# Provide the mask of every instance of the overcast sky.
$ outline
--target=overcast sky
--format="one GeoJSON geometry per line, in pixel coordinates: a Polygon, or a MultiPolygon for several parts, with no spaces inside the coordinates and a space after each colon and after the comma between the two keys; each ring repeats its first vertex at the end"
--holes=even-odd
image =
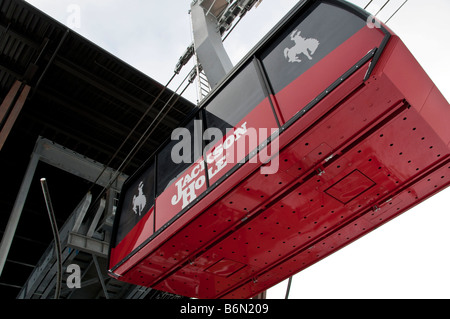
{"type": "MultiPolygon", "coordinates": [[[[360,239],[295,276],[291,287],[290,298],[450,298],[450,208],[450,189],[447,189],[360,239]]],[[[188,13],[191,0],[94,0],[26,0],[106,50],[163,84],[168,81],[179,58],[192,41],[190,18],[188,13]]],[[[450,49],[450,23],[448,19],[450,8],[450,0],[409,0],[401,10],[389,21],[388,26],[399,35],[419,62],[447,99],[450,100],[450,64],[448,60],[450,49]]],[[[225,42],[225,46],[233,63],[237,63],[298,1],[294,0],[263,0],[259,7],[250,11],[225,42]]],[[[384,22],[405,0],[391,0],[378,16],[384,22]]],[[[286,281],[268,291],[268,298],[284,298],[286,281]]],[[[367,10],[373,14],[377,13],[386,0],[374,0],[367,10]]],[[[185,97],[195,102],[196,94],[194,85],[185,97]]],[[[370,0],[356,0],[351,2],[364,7],[370,0]]],[[[193,66],[191,62],[178,78],[182,79],[193,66]]],[[[170,87],[174,90],[179,82],[175,81],[170,87]]]]}

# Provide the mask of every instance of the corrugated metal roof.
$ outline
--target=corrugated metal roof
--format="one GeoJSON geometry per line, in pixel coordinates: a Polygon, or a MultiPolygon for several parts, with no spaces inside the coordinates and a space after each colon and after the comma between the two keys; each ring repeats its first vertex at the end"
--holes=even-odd
{"type": "MultiPolygon", "coordinates": [[[[19,78],[32,86],[31,100],[21,118],[27,128],[33,126],[37,134],[52,137],[55,141],[75,150],[81,149],[90,157],[101,162],[107,162],[114,152],[118,142],[124,139],[164,86],[119,59],[22,1],[7,0],[0,4],[1,14],[0,63],[1,67],[0,84],[0,97],[4,97],[14,81],[19,78]],[[39,121],[40,125],[31,125],[30,121],[39,121]]],[[[173,128],[177,126],[195,106],[182,98],[161,123],[158,132],[142,150],[142,159],[138,156],[130,171],[137,168],[144,159],[156,149],[173,128]]],[[[140,127],[130,140],[131,145],[137,141],[147,126],[173,93],[168,90],[162,95],[140,127]]],[[[125,147],[114,166],[124,158],[129,150],[125,147]]]]}
{"type": "MultiPolygon", "coordinates": [[[[0,105],[17,79],[31,86],[31,91],[0,153],[0,173],[3,180],[9,182],[0,184],[0,204],[4,213],[0,215],[0,233],[2,237],[37,138],[41,136],[83,156],[117,169],[161,109],[174,93],[166,89],[115,158],[111,161],[119,146],[126,138],[162,90],[164,86],[66,27],[24,1],[16,0],[1,0],[0,5],[0,105]]],[[[43,175],[48,178],[58,222],[62,225],[92,184],[41,162],[34,177],[6,265],[0,280],[0,292],[3,297],[15,298],[52,239],[39,181],[43,175]]],[[[172,129],[178,126],[196,106],[181,97],[163,119],[153,134],[123,171],[130,176],[170,135],[172,129]]]]}

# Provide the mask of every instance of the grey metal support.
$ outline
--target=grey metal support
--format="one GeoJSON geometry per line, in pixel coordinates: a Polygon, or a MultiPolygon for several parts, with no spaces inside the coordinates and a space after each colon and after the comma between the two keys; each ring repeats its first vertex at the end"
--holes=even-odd
{"type": "MultiPolygon", "coordinates": [[[[44,138],[40,138],[37,143],[40,147],[40,151],[41,161],[51,165],[74,175],[78,176],[91,182],[96,182],[99,186],[109,186],[111,177],[115,175],[116,171],[110,168],[105,168],[105,166],[95,161],[44,138]]],[[[114,184],[120,189],[128,176],[119,173],[118,182],[114,184]]]]}
{"type": "MultiPolygon", "coordinates": [[[[0,246],[0,276],[1,276],[22,212],[38,163],[41,161],[75,175],[102,186],[106,186],[110,184],[111,176],[115,175],[116,171],[88,158],[85,157],[51,141],[40,137],[37,141],[19,191],[9,218],[0,246]]],[[[119,174],[112,187],[115,191],[119,191],[128,176],[123,174],[119,174]]]]}
{"type": "Polygon", "coordinates": [[[12,242],[14,236],[19,222],[22,212],[30,187],[34,174],[40,158],[39,154],[34,152],[29,163],[27,170],[24,177],[14,205],[12,210],[1,242],[0,249],[0,277],[4,267],[12,242]]]}
{"type": "Polygon", "coordinates": [[[232,63],[223,45],[221,35],[218,29],[218,19],[212,14],[207,12],[201,5],[201,1],[195,1],[191,6],[191,15],[194,38],[194,46],[197,57],[202,66],[211,87],[215,87],[233,67],[232,63]]]}
{"type": "MultiPolygon", "coordinates": [[[[53,278],[56,271],[55,245],[51,243],[35,267],[27,281],[23,286],[21,291],[18,296],[18,299],[28,299],[35,295],[42,294],[42,298],[46,297],[54,287],[50,282],[54,282],[53,278]]],[[[89,203],[91,203],[92,195],[88,192],[59,231],[60,240],[63,246],[66,246],[70,233],[74,226],[77,217],[85,207],[89,207],[89,203]]],[[[63,250],[61,259],[65,262],[70,262],[74,257],[76,255],[74,250],[66,247],[63,250]]]]}
{"type": "Polygon", "coordinates": [[[104,294],[106,299],[109,299],[109,295],[103,278],[103,274],[102,273],[96,256],[94,255],[92,255],[93,260],[96,268],[99,280],[103,289],[104,294]]]}
{"type": "Polygon", "coordinates": [[[104,211],[106,203],[106,200],[102,198],[100,201],[100,203],[96,213],[92,222],[86,234],[87,237],[92,237],[98,225],[100,218],[102,215],[104,211]]]}

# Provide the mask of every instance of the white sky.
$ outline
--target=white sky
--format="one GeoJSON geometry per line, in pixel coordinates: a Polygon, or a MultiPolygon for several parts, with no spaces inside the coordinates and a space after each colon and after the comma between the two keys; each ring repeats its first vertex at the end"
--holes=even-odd
{"type": "MultiPolygon", "coordinates": [[[[290,298],[450,298],[450,208],[450,188],[444,191],[355,242],[296,275],[291,286],[290,298]]],[[[192,41],[189,11],[191,0],[57,0],[26,0],[64,24],[72,22],[73,4],[80,8],[79,24],[72,29],[164,85],[168,81],[179,58],[192,41]]],[[[450,48],[449,0],[410,0],[387,25],[398,34],[449,102],[450,100],[450,63],[448,59],[450,48]]],[[[263,0],[259,7],[250,11],[225,42],[225,46],[234,64],[238,62],[298,1],[294,0],[263,0]]],[[[384,22],[402,4],[404,0],[392,0],[378,16],[384,22]]],[[[268,291],[268,298],[285,298],[286,280],[268,291]]],[[[374,0],[367,10],[375,14],[386,1],[374,0]]],[[[185,97],[195,102],[196,92],[193,85],[185,97]]],[[[182,80],[193,66],[191,61],[178,78],[182,80]]],[[[370,0],[350,0],[363,8],[370,0]]],[[[171,86],[174,91],[179,83],[175,81],[171,86]]]]}

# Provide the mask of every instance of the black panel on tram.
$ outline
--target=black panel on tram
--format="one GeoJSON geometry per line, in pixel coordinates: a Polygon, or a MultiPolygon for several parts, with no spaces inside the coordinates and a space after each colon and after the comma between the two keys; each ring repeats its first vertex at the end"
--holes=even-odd
{"type": "Polygon", "coordinates": [[[206,122],[208,128],[217,128],[221,130],[224,137],[226,134],[226,130],[234,127],[260,103],[264,100],[265,95],[257,74],[255,67],[253,63],[249,63],[208,103],[205,109],[206,113],[206,122]]]}
{"type": "Polygon", "coordinates": [[[266,71],[275,94],[277,93],[348,39],[366,25],[366,21],[352,13],[335,5],[324,3],[318,3],[311,8],[300,17],[275,40],[261,56],[264,67],[266,71]],[[295,55],[300,49],[313,55],[312,60],[303,54],[295,55]],[[293,63],[285,63],[287,58],[293,63]],[[294,48],[299,45],[304,47],[294,48]]]}
{"type": "Polygon", "coordinates": [[[172,137],[174,138],[157,154],[157,195],[159,195],[179,177],[187,169],[202,156],[202,132],[203,130],[202,123],[197,114],[185,127],[174,130],[172,137]]]}
{"type": "Polygon", "coordinates": [[[153,206],[155,201],[154,196],[154,188],[155,170],[154,164],[149,165],[151,166],[146,167],[144,171],[128,185],[125,190],[125,195],[123,196],[121,205],[117,214],[119,217],[119,223],[116,238],[116,246],[131,230],[150,210],[153,206]]]}

